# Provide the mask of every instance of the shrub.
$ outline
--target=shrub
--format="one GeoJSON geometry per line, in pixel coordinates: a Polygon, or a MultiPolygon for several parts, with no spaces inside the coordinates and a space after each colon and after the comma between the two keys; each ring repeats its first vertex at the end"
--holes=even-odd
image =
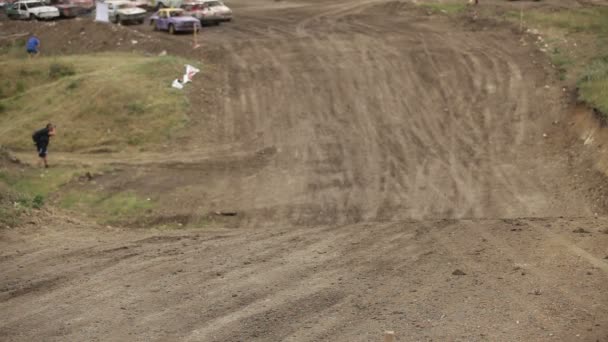
{"type": "Polygon", "coordinates": [[[32,203],[32,207],[36,209],[40,209],[43,207],[44,203],[44,197],[41,195],[37,195],[33,198],[32,203]]]}
{"type": "Polygon", "coordinates": [[[52,79],[57,79],[62,77],[71,76],[76,74],[74,67],[70,65],[61,63],[52,63],[49,67],[49,77],[52,79]]]}
{"type": "Polygon", "coordinates": [[[592,61],[580,75],[577,85],[579,89],[579,95],[580,99],[586,102],[595,108],[599,117],[606,118],[608,117],[608,99],[606,95],[608,92],[608,56],[606,56],[592,61]]]}
{"type": "Polygon", "coordinates": [[[139,115],[144,113],[145,111],[144,105],[142,103],[138,102],[131,102],[125,106],[127,111],[129,115],[139,115]]]}
{"type": "Polygon", "coordinates": [[[23,82],[19,80],[20,81],[17,81],[15,88],[16,93],[21,93],[25,91],[25,86],[23,82]]]}
{"type": "Polygon", "coordinates": [[[72,90],[76,89],[80,85],[80,81],[78,80],[74,80],[70,82],[66,87],[67,90],[72,90]]]}

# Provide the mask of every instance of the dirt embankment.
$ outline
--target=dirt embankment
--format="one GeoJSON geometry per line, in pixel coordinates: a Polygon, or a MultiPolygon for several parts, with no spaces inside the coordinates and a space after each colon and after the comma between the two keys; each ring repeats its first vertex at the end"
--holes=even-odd
{"type": "MultiPolygon", "coordinates": [[[[608,340],[606,226],[601,177],[592,166],[592,154],[573,131],[571,107],[545,56],[505,25],[482,21],[461,23],[417,10],[411,3],[398,1],[234,1],[239,14],[233,23],[203,32],[200,51],[189,48],[191,36],[171,36],[154,33],[147,27],[119,28],[126,36],[150,35],[163,41],[150,43],[150,54],[163,50],[208,62],[204,78],[189,87],[191,125],[167,150],[128,155],[54,154],[55,161],[66,166],[81,163],[109,165],[118,168],[80,190],[127,189],[156,201],[155,216],[195,217],[222,210],[239,213],[222,223],[196,222],[204,229],[179,231],[99,229],[80,222],[37,226],[36,234],[13,230],[2,233],[1,246],[0,334],[8,340],[44,340],[322,341],[366,341],[378,339],[384,329],[396,330],[401,340],[539,341],[608,340]]],[[[78,35],[79,22],[55,24],[78,35]]],[[[111,35],[111,26],[100,26],[99,36],[111,35]]],[[[127,47],[146,51],[146,41],[127,47]]],[[[106,44],[107,48],[128,49],[124,45],[106,44]]]]}

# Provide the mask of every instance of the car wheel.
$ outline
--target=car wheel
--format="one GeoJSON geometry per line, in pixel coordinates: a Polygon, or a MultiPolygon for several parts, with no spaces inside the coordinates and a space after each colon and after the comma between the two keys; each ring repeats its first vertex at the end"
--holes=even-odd
{"type": "Polygon", "coordinates": [[[219,26],[220,25],[220,21],[219,20],[215,20],[217,21],[213,21],[215,22],[213,23],[215,26],[219,26]]]}
{"type": "Polygon", "coordinates": [[[141,24],[139,25],[144,24],[144,19],[140,19],[139,21],[138,19],[138,24],[141,24]]]}
{"type": "Polygon", "coordinates": [[[170,24],[168,28],[169,33],[173,35],[174,33],[175,35],[175,28],[173,24],[170,24]]]}
{"type": "Polygon", "coordinates": [[[37,19],[36,18],[34,14],[30,14],[29,16],[29,20],[33,21],[33,20],[37,19]]]}
{"type": "Polygon", "coordinates": [[[155,26],[155,22],[152,18],[150,21],[150,26],[154,26],[155,28],[156,24],[155,26]]]}

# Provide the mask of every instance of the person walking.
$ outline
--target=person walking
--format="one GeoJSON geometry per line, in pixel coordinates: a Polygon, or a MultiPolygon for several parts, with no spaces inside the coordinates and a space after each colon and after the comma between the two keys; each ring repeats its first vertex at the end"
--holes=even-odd
{"type": "Polygon", "coordinates": [[[50,140],[56,133],[56,129],[54,125],[50,123],[48,123],[45,128],[39,130],[35,132],[32,136],[32,138],[36,146],[37,152],[40,159],[44,164],[45,169],[49,167],[47,160],[48,147],[50,140]]]}
{"type": "Polygon", "coordinates": [[[26,50],[30,58],[35,57],[39,55],[40,40],[37,38],[35,34],[32,34],[28,40],[26,46],[26,50]]]}

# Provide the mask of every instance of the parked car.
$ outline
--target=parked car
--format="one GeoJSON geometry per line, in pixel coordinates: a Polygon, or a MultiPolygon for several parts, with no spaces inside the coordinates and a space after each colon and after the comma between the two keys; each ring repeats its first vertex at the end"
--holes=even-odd
{"type": "Polygon", "coordinates": [[[148,0],[128,0],[136,7],[138,7],[147,10],[149,7],[150,9],[150,1],[148,0]]]}
{"type": "Polygon", "coordinates": [[[0,9],[4,9],[8,7],[8,6],[14,2],[16,1],[14,0],[0,0],[0,9]]]}
{"type": "Polygon", "coordinates": [[[45,20],[56,18],[60,16],[59,10],[56,7],[48,6],[41,1],[37,0],[20,0],[22,1],[17,1],[7,6],[6,12],[8,17],[12,19],[27,19],[31,20],[36,19],[41,20],[45,20]]]}
{"type": "Polygon", "coordinates": [[[145,10],[135,6],[134,4],[129,1],[106,1],[108,8],[108,16],[110,21],[116,23],[122,23],[132,22],[141,24],[145,21],[146,12],[145,10]]]}
{"type": "Polygon", "coordinates": [[[155,30],[165,30],[172,34],[177,32],[198,31],[200,28],[200,21],[196,18],[186,15],[184,10],[179,8],[169,8],[167,9],[162,9],[157,12],[150,18],[150,22],[153,26],[155,30]]]}
{"type": "Polygon", "coordinates": [[[157,11],[164,8],[180,8],[183,2],[183,0],[150,0],[150,7],[157,11]]]}
{"type": "Polygon", "coordinates": [[[95,6],[93,0],[48,0],[47,3],[52,6],[56,7],[59,11],[61,17],[65,17],[67,18],[85,14],[91,12],[95,6]]]}
{"type": "Polygon", "coordinates": [[[188,14],[200,20],[202,24],[212,24],[217,25],[222,22],[232,20],[232,11],[220,1],[214,0],[195,0],[183,4],[182,7],[186,12],[188,14]]]}

